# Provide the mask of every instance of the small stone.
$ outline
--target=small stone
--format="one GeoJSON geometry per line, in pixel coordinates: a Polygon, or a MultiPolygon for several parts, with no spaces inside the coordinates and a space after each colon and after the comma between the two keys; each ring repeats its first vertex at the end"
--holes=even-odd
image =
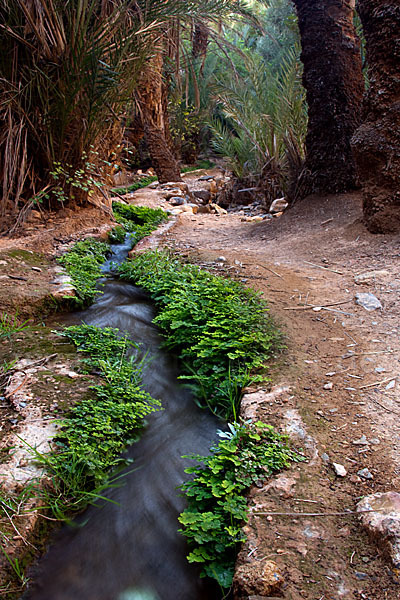
{"type": "Polygon", "coordinates": [[[381,367],[379,366],[375,368],[375,372],[379,373],[383,373],[387,371],[386,370],[384,367],[381,367]]]}
{"type": "Polygon", "coordinates": [[[395,386],[395,382],[396,384],[395,380],[390,381],[386,386],[385,389],[388,390],[393,389],[395,386]]]}
{"type": "Polygon", "coordinates": [[[171,205],[176,206],[184,205],[186,202],[184,197],[180,196],[172,196],[169,200],[171,204],[171,205]]]}
{"type": "Polygon", "coordinates": [[[375,445],[379,445],[381,443],[379,439],[377,438],[373,438],[370,440],[370,444],[375,445]]]}
{"type": "Polygon", "coordinates": [[[353,440],[353,445],[368,445],[369,442],[368,441],[365,435],[362,435],[361,438],[357,439],[358,440],[353,440]]]}
{"type": "Polygon", "coordinates": [[[227,257],[221,256],[216,259],[220,262],[226,262],[227,259],[225,258],[227,257]]]}
{"type": "Polygon", "coordinates": [[[332,390],[333,386],[333,383],[331,382],[326,383],[323,387],[326,390],[332,390]]]}
{"type": "Polygon", "coordinates": [[[198,178],[198,181],[210,181],[214,179],[214,176],[210,175],[205,175],[198,178]]]}
{"type": "Polygon", "coordinates": [[[364,580],[368,578],[368,575],[365,573],[356,571],[355,574],[356,578],[360,580],[364,580]]]}
{"type": "Polygon", "coordinates": [[[284,211],[287,208],[288,204],[285,199],[284,197],[276,199],[271,203],[269,210],[270,213],[280,213],[284,211]]]}
{"type": "Polygon", "coordinates": [[[383,308],[381,303],[379,299],[375,295],[371,293],[356,293],[355,297],[356,303],[363,307],[365,310],[370,311],[383,308]]]}
{"type": "Polygon", "coordinates": [[[267,560],[263,561],[240,565],[236,570],[233,583],[234,597],[247,597],[253,595],[257,595],[269,597],[277,593],[279,594],[284,582],[283,576],[275,562],[267,560]]]}
{"type": "Polygon", "coordinates": [[[41,272],[42,270],[41,268],[33,266],[34,267],[31,267],[32,270],[37,272],[41,272]]]}
{"type": "Polygon", "coordinates": [[[358,476],[366,480],[371,480],[373,479],[373,475],[371,473],[368,468],[366,468],[359,470],[357,473],[358,476]]]}
{"type": "Polygon", "coordinates": [[[371,271],[362,273],[355,276],[354,280],[356,284],[367,284],[372,282],[378,278],[381,278],[391,274],[387,271],[383,270],[374,270],[376,271],[371,271]]]}
{"type": "Polygon", "coordinates": [[[335,375],[337,373],[335,372],[329,372],[325,374],[326,376],[331,377],[335,375]]]}
{"type": "Polygon", "coordinates": [[[336,475],[339,477],[344,477],[347,475],[347,471],[344,466],[338,463],[332,463],[332,466],[334,470],[336,475]]]}
{"type": "Polygon", "coordinates": [[[326,464],[328,464],[330,462],[330,458],[328,454],[326,453],[322,453],[321,456],[321,460],[326,464]]]}

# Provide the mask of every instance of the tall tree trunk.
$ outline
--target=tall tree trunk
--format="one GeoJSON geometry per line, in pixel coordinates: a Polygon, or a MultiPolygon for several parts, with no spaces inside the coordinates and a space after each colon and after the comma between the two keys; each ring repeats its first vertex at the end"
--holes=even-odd
{"type": "Polygon", "coordinates": [[[330,193],[345,191],[356,185],[355,166],[351,150],[350,140],[360,121],[360,109],[364,88],[360,51],[360,44],[353,25],[353,15],[355,0],[294,0],[297,10],[301,38],[302,50],[301,59],[304,65],[303,83],[306,89],[309,115],[309,122],[306,143],[307,156],[306,163],[310,176],[308,189],[315,192],[330,193]]]}
{"type": "Polygon", "coordinates": [[[146,140],[152,162],[160,183],[165,183],[171,181],[181,181],[179,166],[168,142],[170,138],[169,131],[168,120],[166,112],[165,97],[162,74],[163,63],[162,52],[160,51],[154,56],[143,74],[139,83],[137,93],[146,140]]]}
{"type": "Polygon", "coordinates": [[[364,217],[369,231],[376,233],[394,233],[400,231],[400,77],[399,73],[400,57],[400,6],[398,0],[358,0],[357,8],[361,19],[366,40],[368,69],[370,85],[364,103],[364,121],[353,137],[352,143],[363,191],[363,201],[364,217]]]}

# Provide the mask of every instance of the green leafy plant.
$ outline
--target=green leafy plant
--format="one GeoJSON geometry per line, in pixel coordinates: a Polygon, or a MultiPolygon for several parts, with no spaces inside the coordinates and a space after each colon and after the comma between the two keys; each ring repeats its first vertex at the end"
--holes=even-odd
{"type": "Polygon", "coordinates": [[[291,461],[299,461],[304,459],[289,448],[284,437],[275,432],[272,427],[260,422],[254,423],[229,423],[227,432],[219,432],[222,441],[211,447],[211,454],[207,456],[191,455],[186,457],[197,461],[201,465],[187,468],[185,472],[195,476],[181,486],[189,504],[178,519],[183,526],[180,531],[187,538],[190,552],[187,558],[189,562],[202,564],[201,575],[216,579],[222,589],[227,589],[231,586],[238,547],[246,539],[242,527],[248,519],[248,512],[245,491],[253,484],[261,482],[275,472],[287,467],[291,461]]]}
{"type": "Polygon", "coordinates": [[[159,326],[165,338],[164,347],[178,353],[182,362],[184,373],[182,377],[191,385],[200,404],[208,407],[215,413],[229,419],[237,413],[243,387],[251,383],[254,370],[263,369],[265,361],[273,355],[279,344],[279,334],[267,314],[268,306],[258,293],[233,280],[213,275],[195,265],[184,264],[166,252],[150,251],[123,263],[118,270],[120,277],[136,283],[149,291],[159,310],[154,322],[159,326]]]}
{"type": "Polygon", "coordinates": [[[137,190],[143,188],[156,181],[157,181],[157,176],[146,176],[148,177],[143,177],[136,181],[130,185],[125,187],[120,187],[112,188],[111,191],[120,195],[124,195],[137,190]]]}
{"type": "Polygon", "coordinates": [[[162,223],[168,220],[167,214],[161,209],[153,209],[145,206],[127,205],[120,202],[113,202],[113,210],[115,218],[119,225],[114,228],[109,234],[110,243],[114,243],[123,241],[123,231],[129,233],[133,246],[144,237],[150,234],[162,223]]]}
{"type": "Polygon", "coordinates": [[[59,258],[58,262],[64,266],[71,278],[77,294],[76,302],[80,305],[88,304],[92,302],[97,294],[102,293],[96,287],[97,280],[101,275],[101,265],[105,260],[110,250],[108,244],[95,239],[90,238],[85,240],[77,242],[72,249],[59,258]]]}
{"type": "Polygon", "coordinates": [[[83,363],[86,371],[93,371],[103,379],[103,383],[89,387],[91,393],[71,408],[67,415],[59,422],[60,432],[54,440],[56,451],[45,455],[34,452],[38,459],[43,462],[49,475],[53,477],[53,488],[58,492],[50,494],[54,505],[54,498],[59,499],[56,504],[57,510],[61,515],[61,507],[72,505],[75,510],[86,504],[90,495],[98,496],[101,490],[109,486],[109,473],[126,464],[126,459],[120,455],[126,446],[136,441],[148,415],[160,408],[160,402],[151,397],[142,387],[142,372],[145,359],[134,356],[126,357],[127,351],[138,350],[137,346],[125,336],[121,335],[117,329],[107,328],[101,329],[94,326],[84,324],[68,327],[60,334],[72,341],[85,356],[83,363]],[[71,500],[66,503],[66,498],[71,500]]]}

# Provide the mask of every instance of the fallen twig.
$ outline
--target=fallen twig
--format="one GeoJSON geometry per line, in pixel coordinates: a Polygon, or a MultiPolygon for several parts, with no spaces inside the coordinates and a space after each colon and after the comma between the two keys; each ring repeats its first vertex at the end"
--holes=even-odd
{"type": "Polygon", "coordinates": [[[333,221],[334,219],[332,218],[330,218],[320,223],[321,226],[325,225],[333,221]]]}
{"type": "Polygon", "coordinates": [[[293,307],[286,307],[282,310],[302,310],[318,308],[325,308],[333,306],[345,304],[351,302],[351,300],[347,300],[345,301],[341,301],[332,303],[324,304],[305,305],[293,307]]]}
{"type": "Polygon", "coordinates": [[[308,261],[302,261],[305,263],[321,269],[327,270],[333,272],[337,274],[343,275],[343,272],[342,272],[332,269],[331,268],[322,266],[308,261]]]}
{"type": "Polygon", "coordinates": [[[251,512],[252,515],[261,516],[291,516],[304,516],[308,517],[325,516],[342,516],[358,514],[365,513],[377,512],[381,512],[385,509],[370,509],[366,510],[354,511],[332,512],[316,513],[294,512],[251,512]]]}
{"type": "Polygon", "coordinates": [[[388,412],[392,413],[396,415],[400,416],[400,412],[389,408],[382,404],[378,401],[372,398],[371,397],[372,402],[373,402],[388,412]]]}
{"type": "Polygon", "coordinates": [[[388,378],[385,379],[380,381],[376,381],[372,383],[361,386],[358,389],[360,390],[376,386],[381,385],[385,383],[387,383],[393,380],[397,379],[397,376],[392,377],[388,378]]]}

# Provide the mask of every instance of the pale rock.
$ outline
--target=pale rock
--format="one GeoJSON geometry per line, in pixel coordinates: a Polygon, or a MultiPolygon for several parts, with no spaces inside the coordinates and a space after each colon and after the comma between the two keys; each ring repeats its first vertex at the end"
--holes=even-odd
{"type": "Polygon", "coordinates": [[[181,205],[180,209],[182,213],[187,213],[194,214],[193,208],[190,206],[186,204],[182,206],[181,205]]]}
{"type": "Polygon", "coordinates": [[[226,215],[227,213],[227,211],[215,203],[210,203],[210,206],[213,212],[218,215],[226,215]]]}
{"type": "Polygon", "coordinates": [[[164,199],[168,200],[179,197],[184,198],[184,192],[179,189],[172,189],[164,192],[163,195],[164,199]]]}
{"type": "Polygon", "coordinates": [[[355,297],[356,303],[363,307],[365,310],[370,311],[383,308],[381,303],[379,299],[375,295],[371,293],[356,293],[355,297]]]}
{"type": "Polygon", "coordinates": [[[285,199],[284,197],[276,199],[271,203],[269,210],[270,213],[280,213],[284,211],[287,208],[288,204],[285,199]]]}
{"type": "Polygon", "coordinates": [[[353,440],[353,445],[368,445],[369,443],[365,435],[362,435],[361,438],[357,439],[358,440],[353,440]]]}
{"type": "Polygon", "coordinates": [[[367,480],[371,480],[373,479],[373,475],[371,473],[368,468],[366,468],[359,470],[357,473],[357,475],[363,479],[367,480]]]}
{"type": "Polygon", "coordinates": [[[161,188],[165,190],[172,189],[178,189],[184,192],[188,192],[188,185],[184,182],[168,182],[166,183],[161,185],[161,188]]]}
{"type": "Polygon", "coordinates": [[[347,471],[344,466],[338,463],[336,463],[332,462],[332,466],[334,470],[336,475],[339,477],[344,477],[347,475],[347,471]]]}
{"type": "Polygon", "coordinates": [[[333,388],[333,383],[331,382],[327,382],[329,383],[324,384],[323,388],[326,390],[332,390],[333,388]]]}
{"type": "Polygon", "coordinates": [[[393,380],[392,380],[386,385],[385,389],[388,390],[392,389],[394,388],[396,383],[394,378],[393,380]]]}
{"type": "Polygon", "coordinates": [[[400,568],[400,493],[391,491],[393,492],[379,492],[375,494],[364,497],[357,505],[356,510],[360,513],[359,519],[370,535],[377,543],[380,548],[389,556],[393,564],[396,569],[400,568]],[[378,511],[376,512],[362,512],[364,511],[378,511]]]}
{"type": "Polygon", "coordinates": [[[147,187],[150,189],[157,189],[159,187],[159,183],[158,182],[154,182],[150,184],[147,187]]]}

